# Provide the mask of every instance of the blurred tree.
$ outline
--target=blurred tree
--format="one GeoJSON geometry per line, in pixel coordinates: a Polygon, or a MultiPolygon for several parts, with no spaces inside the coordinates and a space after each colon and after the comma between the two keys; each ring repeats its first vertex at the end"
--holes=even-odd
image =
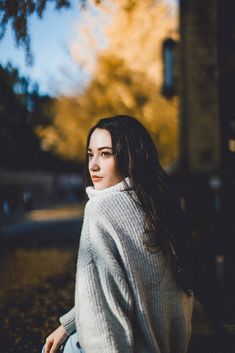
{"type": "Polygon", "coordinates": [[[34,131],[39,124],[46,126],[52,123],[52,103],[54,99],[49,96],[41,96],[37,85],[33,85],[27,78],[20,76],[18,71],[9,64],[5,67],[0,66],[0,164],[1,168],[18,168],[54,170],[79,170],[82,166],[68,161],[64,161],[51,153],[42,151],[39,138],[34,131]]]}
{"type": "Polygon", "coordinates": [[[17,69],[13,68],[9,63],[6,68],[0,67],[0,83],[1,81],[0,90],[0,129],[1,141],[4,141],[8,143],[12,143],[15,138],[16,130],[19,130],[22,125],[27,125],[29,114],[27,106],[28,104],[28,81],[24,78],[20,77],[17,69]]]}
{"type": "Polygon", "coordinates": [[[39,143],[38,138],[34,132],[34,127],[38,124],[47,122],[48,124],[50,120],[49,113],[46,108],[51,98],[46,96],[40,96],[36,85],[31,93],[30,87],[30,83],[28,79],[20,76],[17,69],[8,64],[5,68],[0,65],[0,136],[1,144],[12,146],[33,148],[33,146],[39,148],[39,143]]]}
{"type": "MultiPolygon", "coordinates": [[[[60,97],[53,104],[53,124],[46,126],[37,127],[37,132],[42,140],[42,145],[45,149],[52,150],[66,158],[74,160],[84,160],[85,141],[88,129],[99,117],[117,114],[129,114],[138,118],[149,130],[158,146],[159,155],[163,164],[169,163],[178,157],[178,113],[178,99],[167,101],[161,96],[162,62],[161,44],[164,38],[171,33],[175,33],[176,19],[174,9],[163,0],[156,1],[152,0],[140,1],[128,1],[114,0],[109,2],[107,11],[107,2],[100,4],[108,16],[112,16],[108,30],[109,45],[103,52],[99,51],[92,78],[82,94],[74,95],[74,97],[60,97]]],[[[76,55],[79,64],[80,55],[76,55]]]]}

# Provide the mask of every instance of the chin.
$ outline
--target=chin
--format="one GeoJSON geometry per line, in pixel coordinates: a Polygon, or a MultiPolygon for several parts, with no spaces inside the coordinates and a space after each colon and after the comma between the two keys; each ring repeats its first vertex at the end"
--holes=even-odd
{"type": "Polygon", "coordinates": [[[94,183],[94,188],[97,190],[102,190],[110,187],[116,184],[109,183],[111,184],[107,183],[97,182],[98,183],[94,183]]]}
{"type": "Polygon", "coordinates": [[[120,182],[119,180],[113,181],[105,181],[104,180],[94,183],[93,184],[95,189],[98,190],[102,190],[113,186],[119,183],[120,182]]]}
{"type": "Polygon", "coordinates": [[[97,190],[101,190],[106,188],[107,186],[101,183],[97,182],[98,183],[94,183],[94,188],[97,190]]]}

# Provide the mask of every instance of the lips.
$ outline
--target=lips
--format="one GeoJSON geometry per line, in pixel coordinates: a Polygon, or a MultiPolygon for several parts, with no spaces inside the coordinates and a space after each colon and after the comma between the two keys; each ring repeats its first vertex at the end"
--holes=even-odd
{"type": "Polygon", "coordinates": [[[101,180],[102,178],[103,177],[96,176],[92,176],[92,180],[93,182],[97,182],[101,180]]]}

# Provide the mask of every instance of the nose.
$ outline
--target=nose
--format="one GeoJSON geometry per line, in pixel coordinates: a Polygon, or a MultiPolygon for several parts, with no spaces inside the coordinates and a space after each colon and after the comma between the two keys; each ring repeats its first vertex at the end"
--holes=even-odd
{"type": "Polygon", "coordinates": [[[92,171],[99,171],[100,169],[99,161],[98,158],[93,157],[89,162],[89,170],[92,171]]]}

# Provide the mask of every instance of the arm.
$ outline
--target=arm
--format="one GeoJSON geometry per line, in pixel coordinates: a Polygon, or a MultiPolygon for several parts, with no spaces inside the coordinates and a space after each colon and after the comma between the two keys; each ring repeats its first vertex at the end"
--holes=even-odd
{"type": "Polygon", "coordinates": [[[132,297],[126,277],[120,264],[119,256],[114,239],[115,234],[115,225],[113,225],[99,213],[98,217],[93,214],[89,214],[89,236],[90,250],[92,253],[92,263],[83,267],[78,265],[78,272],[79,284],[77,294],[77,298],[79,305],[77,316],[79,340],[82,348],[87,353],[126,353],[133,352],[133,333],[132,320],[133,304],[132,297]]]}
{"type": "Polygon", "coordinates": [[[59,318],[59,320],[61,324],[64,328],[66,333],[68,336],[72,334],[76,331],[75,320],[75,308],[73,307],[72,309],[65,314],[59,318]]]}

